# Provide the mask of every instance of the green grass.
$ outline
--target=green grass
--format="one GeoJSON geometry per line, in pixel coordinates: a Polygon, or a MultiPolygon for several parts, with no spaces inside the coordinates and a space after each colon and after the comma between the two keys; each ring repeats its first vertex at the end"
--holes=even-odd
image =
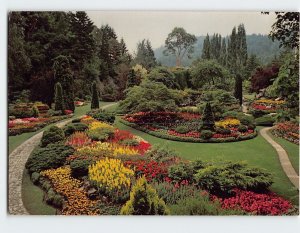
{"type": "MultiPolygon", "coordinates": [[[[24,133],[19,135],[13,136],[9,136],[8,141],[8,148],[9,154],[17,147],[22,143],[34,135],[44,130],[49,128],[53,125],[57,123],[58,122],[51,124],[37,131],[28,133],[24,133]]],[[[73,118],[79,117],[79,116],[83,115],[90,110],[90,104],[80,107],[76,107],[75,112],[73,118]]],[[[100,107],[103,107],[111,103],[112,102],[100,102],[100,107]]],[[[113,107],[112,105],[111,107],[113,107]]]]}
{"type": "Polygon", "coordinates": [[[118,104],[117,104],[110,106],[105,109],[105,110],[109,112],[113,112],[116,111],[116,110],[118,106],[118,104]]]}
{"type": "Polygon", "coordinates": [[[282,138],[277,137],[275,136],[271,133],[268,134],[273,138],[274,142],[275,141],[279,144],[285,149],[292,164],[292,165],[298,174],[299,174],[299,146],[282,138]]]}
{"type": "Polygon", "coordinates": [[[56,213],[56,209],[50,206],[43,202],[43,200],[44,192],[37,186],[36,186],[31,182],[30,177],[27,171],[25,170],[23,174],[22,187],[22,199],[25,207],[30,214],[35,215],[55,215],[56,213]]]}
{"type": "Polygon", "coordinates": [[[266,169],[268,171],[273,174],[274,179],[274,183],[271,187],[271,190],[293,201],[294,204],[298,204],[298,192],[289,180],[282,169],[276,152],[270,144],[260,135],[253,139],[239,142],[225,143],[190,143],[166,140],[155,137],[143,132],[134,129],[123,124],[116,120],[115,124],[119,129],[131,131],[134,134],[140,136],[152,144],[167,145],[178,153],[178,155],[186,159],[191,160],[201,159],[207,161],[243,161],[247,162],[250,166],[254,166],[266,169]]]}

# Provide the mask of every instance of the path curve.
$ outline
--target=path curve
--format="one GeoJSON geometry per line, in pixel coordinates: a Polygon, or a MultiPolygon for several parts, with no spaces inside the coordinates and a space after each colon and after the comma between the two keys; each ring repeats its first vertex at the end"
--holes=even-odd
{"type": "MultiPolygon", "coordinates": [[[[16,215],[29,215],[29,214],[24,205],[22,199],[22,180],[26,162],[28,158],[33,150],[39,143],[42,137],[44,131],[41,131],[25,141],[9,154],[8,175],[9,178],[8,183],[8,210],[9,214],[16,215]]],[[[72,119],[68,119],[55,124],[57,127],[62,127],[66,124],[72,121],[72,119]]],[[[104,109],[116,104],[118,103],[112,103],[101,108],[104,109]]]]}
{"type": "Polygon", "coordinates": [[[281,145],[280,145],[276,142],[269,136],[267,132],[274,127],[266,127],[260,130],[260,134],[269,142],[276,151],[278,155],[280,162],[281,165],[284,171],[289,179],[296,188],[299,189],[299,176],[293,167],[290,161],[287,153],[281,145]]]}

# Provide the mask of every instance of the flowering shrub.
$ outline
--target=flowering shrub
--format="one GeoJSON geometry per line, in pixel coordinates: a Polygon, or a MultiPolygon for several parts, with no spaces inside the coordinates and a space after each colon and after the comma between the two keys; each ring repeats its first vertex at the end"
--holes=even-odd
{"type": "Polygon", "coordinates": [[[193,131],[186,133],[182,134],[184,133],[179,133],[174,130],[168,130],[167,134],[168,133],[170,135],[172,135],[182,137],[189,137],[198,138],[200,137],[200,133],[195,131],[193,131]]]}
{"type": "Polygon", "coordinates": [[[232,118],[228,118],[220,121],[215,122],[215,125],[218,127],[224,128],[228,128],[235,127],[240,125],[240,121],[237,119],[232,118]]]}
{"type": "Polygon", "coordinates": [[[282,107],[282,106],[285,102],[284,100],[280,100],[262,99],[258,99],[260,100],[256,100],[251,104],[251,108],[255,110],[259,110],[263,111],[267,113],[276,112],[276,110],[282,107]]]}
{"type": "Polygon", "coordinates": [[[75,132],[67,139],[66,144],[67,145],[69,145],[75,148],[77,148],[85,146],[90,144],[91,142],[91,140],[85,132],[75,132]]]}
{"type": "Polygon", "coordinates": [[[91,158],[99,159],[103,157],[106,157],[113,156],[113,149],[112,144],[105,142],[96,142],[91,144],[77,149],[76,154],[90,157],[91,158]]]}
{"type": "Polygon", "coordinates": [[[96,215],[100,212],[94,208],[98,201],[93,201],[87,198],[87,193],[80,187],[84,184],[80,181],[71,177],[71,170],[69,166],[64,166],[66,167],[61,167],[57,169],[52,169],[41,172],[41,176],[42,175],[49,179],[53,187],[56,192],[62,195],[67,199],[63,206],[62,211],[62,215],[96,215]]]}
{"type": "Polygon", "coordinates": [[[276,125],[272,131],[272,133],[276,136],[281,137],[287,140],[296,144],[299,144],[299,125],[295,123],[291,122],[282,122],[284,123],[280,123],[276,124],[276,125]]]}
{"type": "Polygon", "coordinates": [[[99,161],[94,164],[89,166],[89,179],[94,182],[96,183],[96,184],[100,189],[103,188],[107,190],[119,190],[123,188],[129,188],[131,183],[131,178],[133,177],[134,173],[131,169],[125,167],[121,161],[122,160],[105,158],[105,159],[99,161]]]}
{"type": "Polygon", "coordinates": [[[146,151],[147,152],[151,147],[151,144],[145,141],[141,141],[140,140],[139,145],[133,147],[134,149],[138,151],[139,154],[144,155],[146,151]]]}
{"type": "Polygon", "coordinates": [[[97,122],[97,120],[96,120],[90,116],[83,116],[80,120],[81,122],[88,125],[92,123],[93,122],[97,122]]]}
{"type": "Polygon", "coordinates": [[[250,213],[261,215],[280,215],[287,214],[288,210],[292,208],[292,204],[288,201],[278,196],[273,193],[265,194],[259,194],[249,191],[245,191],[236,189],[232,192],[234,192],[235,196],[230,198],[220,199],[223,209],[233,209],[238,208],[250,213]]]}
{"type": "Polygon", "coordinates": [[[117,143],[124,140],[129,139],[133,139],[134,137],[134,135],[128,131],[116,129],[114,132],[114,136],[110,141],[114,143],[117,143]]]}
{"type": "Polygon", "coordinates": [[[95,122],[91,122],[89,125],[89,130],[103,129],[105,128],[110,129],[114,129],[114,127],[106,123],[98,121],[93,121],[95,122]]]}
{"type": "Polygon", "coordinates": [[[141,161],[128,161],[124,162],[124,165],[134,170],[135,172],[136,177],[140,177],[140,176],[144,175],[147,180],[148,181],[152,181],[153,179],[158,180],[162,180],[166,177],[167,177],[168,172],[168,168],[166,163],[159,163],[155,161],[143,161],[139,160],[141,161]]]}

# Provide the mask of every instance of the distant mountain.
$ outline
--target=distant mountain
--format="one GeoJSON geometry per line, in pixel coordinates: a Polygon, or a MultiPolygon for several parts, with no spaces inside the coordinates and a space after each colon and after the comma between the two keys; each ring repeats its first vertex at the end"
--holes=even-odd
{"type": "MultiPolygon", "coordinates": [[[[248,55],[255,54],[260,60],[262,64],[266,64],[272,61],[274,56],[278,56],[280,52],[279,44],[278,40],[273,42],[267,35],[261,35],[254,34],[246,36],[248,52],[248,55]]],[[[184,57],[182,61],[182,66],[189,66],[196,59],[200,57],[202,53],[203,43],[205,36],[199,36],[196,43],[194,52],[191,59],[184,57]]],[[[164,45],[154,50],[155,56],[159,62],[163,65],[170,66],[175,66],[176,62],[174,56],[163,56],[164,45]]],[[[225,38],[228,39],[228,37],[225,38]]]]}

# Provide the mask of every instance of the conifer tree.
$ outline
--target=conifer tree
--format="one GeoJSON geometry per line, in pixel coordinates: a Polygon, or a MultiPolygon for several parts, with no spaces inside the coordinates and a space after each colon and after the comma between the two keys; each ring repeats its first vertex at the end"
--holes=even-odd
{"type": "Polygon", "coordinates": [[[55,107],[55,111],[60,111],[64,112],[65,108],[64,110],[64,105],[63,92],[62,87],[60,83],[61,82],[57,82],[55,86],[55,95],[54,99],[55,107]]]}
{"type": "Polygon", "coordinates": [[[208,33],[206,37],[204,40],[202,54],[201,58],[204,59],[209,59],[211,58],[210,53],[211,53],[210,50],[211,50],[210,45],[210,41],[208,33]]]}
{"type": "Polygon", "coordinates": [[[242,79],[241,75],[237,74],[236,78],[235,79],[235,84],[234,97],[238,100],[240,105],[242,105],[242,101],[243,97],[242,92],[242,79]]]}
{"type": "Polygon", "coordinates": [[[129,72],[127,79],[126,87],[127,89],[134,86],[139,84],[138,81],[139,81],[136,76],[135,73],[135,72],[132,68],[129,72]]]}
{"type": "Polygon", "coordinates": [[[96,82],[93,82],[92,87],[92,96],[91,105],[91,109],[99,109],[99,98],[97,88],[96,82]]]}
{"type": "Polygon", "coordinates": [[[202,123],[202,129],[209,130],[214,130],[215,124],[213,112],[211,106],[209,102],[207,102],[203,112],[202,123]]]}

